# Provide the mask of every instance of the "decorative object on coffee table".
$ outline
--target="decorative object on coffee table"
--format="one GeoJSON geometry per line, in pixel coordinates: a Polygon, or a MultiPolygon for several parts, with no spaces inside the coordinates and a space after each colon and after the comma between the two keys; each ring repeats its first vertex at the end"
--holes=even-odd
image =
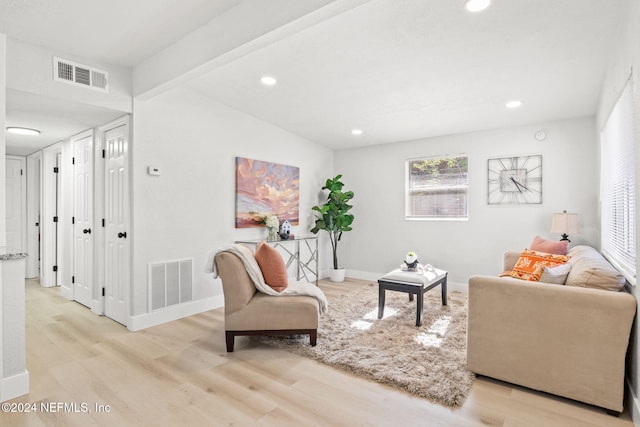
{"type": "Polygon", "coordinates": [[[411,271],[415,271],[416,270],[419,263],[418,258],[416,253],[412,251],[409,251],[406,256],[404,261],[404,265],[405,263],[407,269],[411,271]]]}

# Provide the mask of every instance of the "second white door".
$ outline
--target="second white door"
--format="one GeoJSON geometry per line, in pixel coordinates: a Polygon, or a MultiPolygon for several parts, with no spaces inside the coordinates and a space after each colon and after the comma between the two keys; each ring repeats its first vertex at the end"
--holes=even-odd
{"type": "Polygon", "coordinates": [[[126,324],[129,316],[129,247],[130,231],[128,226],[129,218],[128,173],[128,158],[129,131],[128,120],[124,120],[112,128],[105,130],[104,136],[105,152],[105,315],[122,324],[126,324]]]}
{"type": "Polygon", "coordinates": [[[89,132],[80,136],[72,141],[74,157],[73,171],[74,181],[74,203],[73,224],[74,246],[72,287],[73,285],[73,299],[90,308],[94,299],[93,292],[93,220],[93,133],[89,132]]]}

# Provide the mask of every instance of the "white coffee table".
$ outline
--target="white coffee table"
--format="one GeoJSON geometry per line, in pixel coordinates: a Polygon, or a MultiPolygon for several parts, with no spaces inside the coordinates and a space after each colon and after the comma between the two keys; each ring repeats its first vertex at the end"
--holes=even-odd
{"type": "Polygon", "coordinates": [[[413,302],[413,295],[417,295],[416,320],[416,326],[421,326],[424,293],[441,284],[441,293],[442,305],[447,305],[447,278],[448,272],[435,268],[430,268],[422,273],[397,269],[390,272],[378,280],[379,287],[378,320],[383,317],[385,301],[385,291],[389,290],[407,293],[409,294],[409,300],[413,302]]]}

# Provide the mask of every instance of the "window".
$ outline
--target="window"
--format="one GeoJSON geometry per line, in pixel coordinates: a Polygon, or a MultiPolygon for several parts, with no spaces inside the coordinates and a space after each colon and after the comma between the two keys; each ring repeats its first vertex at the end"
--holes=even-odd
{"type": "Polygon", "coordinates": [[[632,85],[630,80],[612,110],[601,133],[601,157],[602,161],[601,188],[601,205],[602,252],[626,277],[628,281],[635,285],[636,258],[635,199],[635,174],[634,161],[635,157],[634,142],[632,85]]]}
{"type": "Polygon", "coordinates": [[[405,218],[410,220],[417,219],[447,219],[464,220],[468,219],[467,198],[468,181],[467,180],[468,164],[467,155],[461,155],[443,156],[406,160],[405,218]]]}

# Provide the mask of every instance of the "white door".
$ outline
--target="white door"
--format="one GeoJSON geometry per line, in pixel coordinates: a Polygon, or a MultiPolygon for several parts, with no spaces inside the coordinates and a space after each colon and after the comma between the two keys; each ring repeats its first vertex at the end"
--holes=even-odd
{"type": "Polygon", "coordinates": [[[73,288],[73,299],[90,308],[93,297],[93,214],[93,135],[89,134],[79,139],[73,140],[74,165],[73,163],[74,191],[73,233],[74,237],[73,274],[72,284],[73,288]]]}
{"type": "Polygon", "coordinates": [[[129,277],[129,247],[130,231],[128,227],[129,218],[128,179],[128,122],[117,127],[105,131],[104,137],[105,155],[105,292],[105,315],[122,324],[127,324],[129,312],[128,307],[129,277]]]}
{"type": "MultiPolygon", "coordinates": [[[[51,287],[61,285],[58,281],[58,266],[60,265],[61,255],[58,250],[59,245],[58,238],[58,212],[60,193],[60,186],[61,144],[56,144],[43,150],[42,165],[42,204],[41,209],[42,215],[39,222],[41,234],[41,254],[40,282],[42,287],[51,287]]],[[[69,299],[71,294],[69,290],[69,299]]]]}
{"type": "Polygon", "coordinates": [[[27,246],[26,251],[28,255],[26,264],[27,268],[27,278],[35,278],[40,277],[40,264],[41,256],[40,237],[41,181],[41,163],[42,155],[40,151],[27,157],[26,181],[27,185],[27,191],[26,234],[27,246]]]}
{"type": "Polygon", "coordinates": [[[6,162],[6,246],[8,252],[23,252],[23,223],[24,219],[23,200],[23,184],[24,160],[6,157],[6,162]]]}

